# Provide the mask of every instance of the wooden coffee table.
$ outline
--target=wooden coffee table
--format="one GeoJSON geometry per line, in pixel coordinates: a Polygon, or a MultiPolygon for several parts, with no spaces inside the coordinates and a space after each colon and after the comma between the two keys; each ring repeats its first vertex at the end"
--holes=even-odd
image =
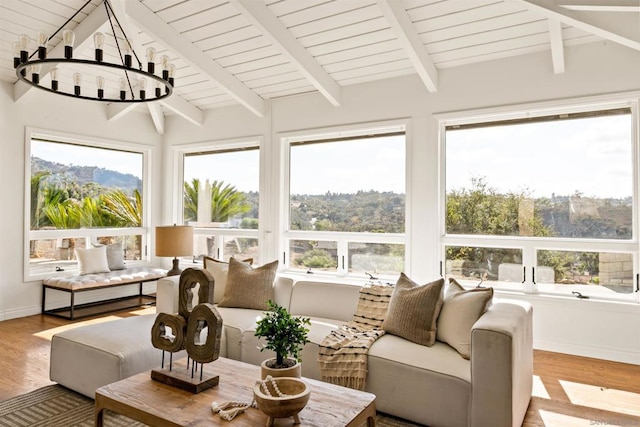
{"type": "MultiPolygon", "coordinates": [[[[260,367],[224,358],[205,365],[205,372],[220,376],[219,385],[203,392],[195,394],[152,380],[149,371],[99,388],[96,392],[95,407],[95,426],[102,427],[104,410],[108,410],[152,426],[164,427],[191,426],[214,426],[253,427],[266,425],[267,416],[257,409],[251,408],[231,421],[225,421],[211,411],[211,403],[235,400],[240,401],[251,401],[253,397],[252,387],[260,377],[260,367]]],[[[361,427],[365,422],[368,427],[375,427],[375,395],[323,382],[304,378],[311,389],[309,402],[299,414],[301,426],[331,427],[336,426],[361,427]]],[[[293,426],[293,418],[275,420],[275,426],[293,426]]],[[[186,369],[186,360],[174,362],[173,369],[186,369]]]]}

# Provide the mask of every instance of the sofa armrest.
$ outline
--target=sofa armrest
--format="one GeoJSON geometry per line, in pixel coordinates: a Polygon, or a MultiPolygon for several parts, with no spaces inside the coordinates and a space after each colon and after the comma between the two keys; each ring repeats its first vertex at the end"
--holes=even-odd
{"type": "Polygon", "coordinates": [[[170,313],[168,314],[178,313],[179,309],[178,299],[179,301],[179,285],[180,275],[176,275],[172,276],[167,276],[157,281],[156,304],[156,312],[159,313],[170,313]]]}
{"type": "Polygon", "coordinates": [[[471,337],[472,343],[471,364],[472,397],[471,401],[470,422],[471,427],[482,427],[521,426],[532,395],[533,371],[532,306],[525,302],[504,300],[493,304],[485,314],[473,325],[471,337]]]}

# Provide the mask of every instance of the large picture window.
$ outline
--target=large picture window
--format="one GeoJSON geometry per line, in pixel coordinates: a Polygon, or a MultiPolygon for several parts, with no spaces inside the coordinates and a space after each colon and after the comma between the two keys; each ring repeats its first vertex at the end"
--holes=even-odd
{"type": "Polygon", "coordinates": [[[259,221],[259,170],[260,152],[258,146],[249,146],[230,149],[188,152],[184,154],[183,213],[184,224],[194,226],[195,250],[194,254],[198,260],[205,256],[227,261],[232,256],[241,259],[252,258],[255,264],[260,262],[258,231],[259,221]]]}
{"type": "Polygon", "coordinates": [[[288,221],[285,239],[288,243],[285,248],[285,258],[289,269],[305,270],[311,273],[316,271],[375,276],[384,275],[395,276],[405,269],[406,179],[406,140],[404,130],[397,130],[375,134],[363,132],[347,135],[324,135],[313,138],[292,138],[287,140],[288,158],[288,221]]]}
{"type": "Polygon", "coordinates": [[[634,133],[632,108],[626,107],[543,115],[488,122],[444,124],[445,159],[444,255],[446,274],[463,279],[522,284],[527,281],[551,285],[545,289],[557,291],[582,290],[604,296],[632,292],[634,288],[634,261],[637,257],[637,232],[634,221],[637,168],[634,157],[637,137],[634,133]]]}
{"type": "Polygon", "coordinates": [[[28,260],[25,271],[27,278],[62,270],[73,270],[77,265],[75,249],[91,247],[95,245],[120,243],[125,261],[132,262],[148,259],[145,249],[146,237],[144,214],[144,187],[145,153],[109,147],[91,146],[66,138],[50,138],[34,134],[28,142],[29,151],[27,197],[29,221],[28,240],[28,260]]]}

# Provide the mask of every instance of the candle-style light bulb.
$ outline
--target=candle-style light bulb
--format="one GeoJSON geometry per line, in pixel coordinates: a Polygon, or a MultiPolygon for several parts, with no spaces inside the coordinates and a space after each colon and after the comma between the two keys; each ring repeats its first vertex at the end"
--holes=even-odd
{"type": "Polygon", "coordinates": [[[125,66],[127,67],[131,67],[132,61],[132,54],[131,56],[132,49],[130,40],[125,38],[123,45],[124,56],[125,66]]]}
{"type": "Polygon", "coordinates": [[[46,59],[47,44],[48,38],[45,32],[43,31],[39,31],[38,34],[38,58],[42,60],[42,59],[46,59]]]}
{"type": "Polygon", "coordinates": [[[139,80],[140,95],[140,99],[144,100],[146,97],[146,88],[147,82],[146,78],[141,77],[139,80]]]}
{"type": "Polygon", "coordinates": [[[100,76],[97,76],[96,78],[97,94],[99,99],[102,99],[104,96],[104,87],[105,81],[104,77],[100,76]]]}
{"type": "Polygon", "coordinates": [[[20,51],[20,59],[21,63],[27,62],[28,60],[28,55],[29,57],[28,50],[30,41],[30,37],[28,35],[24,34],[20,34],[18,38],[19,47],[20,51]]]}
{"type": "Polygon", "coordinates": [[[74,73],[73,76],[74,88],[74,92],[77,97],[81,94],[81,87],[80,87],[82,80],[82,75],[79,73],[74,73]]]}
{"type": "Polygon", "coordinates": [[[147,68],[149,73],[153,74],[155,71],[155,67],[156,49],[152,47],[148,47],[146,51],[147,63],[147,68]]]}
{"type": "Polygon", "coordinates": [[[169,76],[169,72],[168,68],[169,64],[169,58],[167,55],[163,55],[161,58],[162,72],[162,77],[164,80],[168,80],[169,76]]]}
{"type": "Polygon", "coordinates": [[[160,82],[156,80],[155,85],[155,94],[156,98],[159,98],[161,95],[161,86],[160,82]]]}
{"type": "Polygon", "coordinates": [[[103,58],[103,48],[105,36],[102,32],[96,32],[93,37],[95,48],[95,58],[97,62],[102,62],[103,58]]]}
{"type": "Polygon", "coordinates": [[[17,68],[20,64],[20,43],[18,42],[14,42],[12,43],[13,55],[14,55],[13,60],[14,68],[17,68]]]}
{"type": "Polygon", "coordinates": [[[169,78],[168,80],[172,87],[174,86],[174,79],[176,68],[175,64],[171,63],[170,63],[168,67],[169,74],[169,78]]]}
{"type": "Polygon", "coordinates": [[[51,78],[51,86],[52,90],[57,91],[58,89],[58,81],[59,71],[58,67],[53,67],[50,72],[51,78]]]}
{"type": "Polygon", "coordinates": [[[125,78],[121,78],[119,79],[120,93],[120,99],[125,101],[126,95],[127,82],[125,78]]]}
{"type": "Polygon", "coordinates": [[[73,48],[75,39],[75,35],[73,31],[69,30],[64,30],[63,33],[63,39],[65,54],[65,58],[68,59],[72,59],[73,53],[73,48]]]}
{"type": "Polygon", "coordinates": [[[41,67],[42,65],[38,63],[39,64],[33,64],[31,67],[32,82],[35,84],[39,84],[39,76],[41,71],[41,67]]]}

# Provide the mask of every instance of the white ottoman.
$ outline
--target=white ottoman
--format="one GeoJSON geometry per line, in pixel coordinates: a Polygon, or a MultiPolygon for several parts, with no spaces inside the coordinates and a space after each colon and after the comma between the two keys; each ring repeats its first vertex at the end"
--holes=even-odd
{"type": "MultiPolygon", "coordinates": [[[[153,347],[151,341],[151,331],[156,315],[151,314],[126,318],[74,328],[54,335],[51,342],[50,365],[50,379],[64,386],[93,399],[97,388],[145,371],[161,367],[162,351],[153,347]]],[[[174,360],[185,357],[187,353],[183,351],[173,355],[174,360]]],[[[165,353],[165,368],[169,361],[169,353],[165,353]]]]}

